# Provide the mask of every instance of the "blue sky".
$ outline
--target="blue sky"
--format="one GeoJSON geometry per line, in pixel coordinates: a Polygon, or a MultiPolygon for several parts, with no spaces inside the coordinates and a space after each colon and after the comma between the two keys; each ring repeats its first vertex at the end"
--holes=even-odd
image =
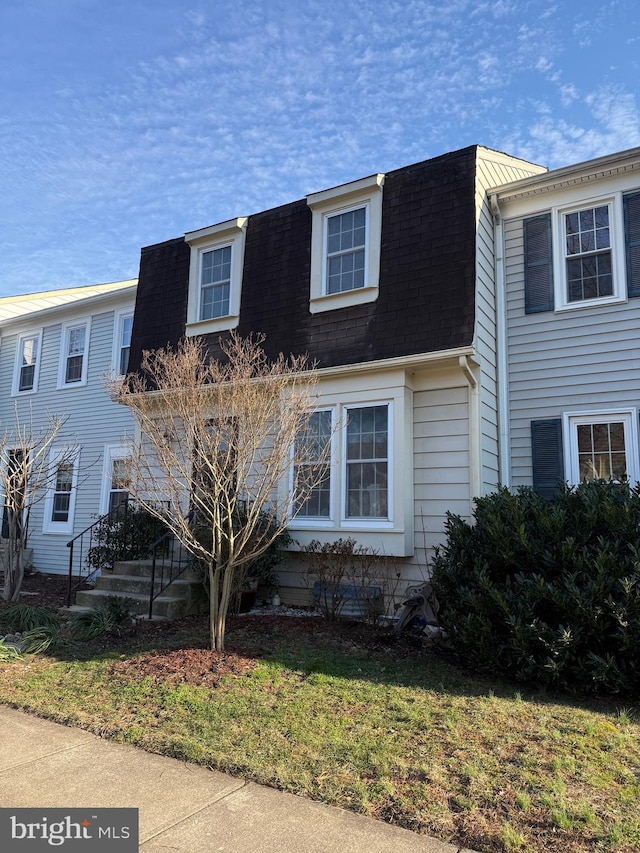
{"type": "Polygon", "coordinates": [[[375,172],[389,170],[476,143],[517,155],[552,168],[640,145],[640,7],[635,0],[360,0],[77,0],[2,0],[0,15],[0,296],[136,277],[140,248],[231,217],[248,215],[375,172]]]}

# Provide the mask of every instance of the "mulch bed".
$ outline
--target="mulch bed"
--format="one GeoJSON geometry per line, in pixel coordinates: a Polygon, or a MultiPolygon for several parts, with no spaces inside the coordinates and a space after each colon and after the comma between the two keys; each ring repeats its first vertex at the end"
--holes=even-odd
{"type": "MultiPolygon", "coordinates": [[[[139,644],[146,648],[138,654],[112,664],[112,671],[136,678],[150,677],[156,681],[174,684],[184,683],[216,688],[225,676],[239,676],[254,667],[257,660],[265,654],[271,635],[287,636],[311,643],[317,648],[326,645],[356,654],[364,650],[385,651],[399,657],[414,656],[417,648],[426,646],[424,635],[399,634],[386,630],[376,630],[362,623],[345,621],[329,622],[322,618],[314,617],[275,615],[271,613],[263,615],[247,615],[228,618],[227,649],[221,653],[208,650],[208,621],[206,616],[190,617],[172,622],[138,622],[132,634],[125,637],[106,634],[91,643],[93,652],[113,652],[139,644]]],[[[35,573],[25,576],[20,603],[47,607],[55,612],[67,604],[67,577],[35,573]]],[[[13,605],[0,601],[0,610],[13,605]]]]}

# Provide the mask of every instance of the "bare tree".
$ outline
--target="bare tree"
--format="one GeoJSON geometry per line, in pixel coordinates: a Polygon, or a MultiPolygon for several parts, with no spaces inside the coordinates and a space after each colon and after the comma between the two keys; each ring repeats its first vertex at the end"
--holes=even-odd
{"type": "Polygon", "coordinates": [[[280,357],[270,361],[262,348],[263,336],[242,338],[234,333],[221,343],[222,359],[209,358],[202,340],[187,338],[176,348],[144,352],[141,373],[129,376],[118,392],[119,400],[131,408],[140,434],[132,453],[131,494],[151,513],[163,519],[172,533],[194,557],[206,565],[210,603],[210,648],[223,651],[228,607],[241,571],[263,553],[285,529],[313,489],[327,474],[328,440],[319,442],[308,427],[313,407],[313,392],[317,378],[306,357],[280,357]]]}
{"type": "Polygon", "coordinates": [[[0,552],[3,571],[3,600],[14,602],[18,600],[24,578],[30,513],[34,504],[45,497],[49,490],[60,479],[62,484],[60,496],[64,501],[72,488],[72,478],[64,475],[72,469],[77,452],[77,446],[67,446],[58,454],[53,453],[54,445],[67,418],[49,415],[45,426],[38,430],[34,429],[32,415],[22,419],[16,405],[15,412],[15,426],[0,437],[0,486],[4,499],[2,522],[2,532],[3,546],[0,552]]]}

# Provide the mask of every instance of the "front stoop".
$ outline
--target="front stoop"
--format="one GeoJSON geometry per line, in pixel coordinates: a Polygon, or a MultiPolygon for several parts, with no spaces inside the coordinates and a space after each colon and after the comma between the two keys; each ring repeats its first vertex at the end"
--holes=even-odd
{"type": "MultiPolygon", "coordinates": [[[[75,602],[77,607],[96,609],[110,597],[114,596],[128,599],[137,615],[148,616],[150,581],[152,564],[150,560],[120,562],[115,564],[113,571],[104,572],[95,580],[95,588],[91,590],[81,590],[76,593],[75,602]]],[[[188,569],[177,579],[170,584],[153,602],[153,618],[168,620],[174,620],[187,616],[205,612],[207,608],[206,595],[202,582],[195,571],[188,569]]],[[[157,579],[154,586],[160,590],[161,582],[157,579]]]]}

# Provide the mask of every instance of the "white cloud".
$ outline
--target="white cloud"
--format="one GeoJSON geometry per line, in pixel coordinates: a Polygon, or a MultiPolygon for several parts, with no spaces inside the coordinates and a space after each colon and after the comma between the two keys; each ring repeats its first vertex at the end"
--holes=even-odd
{"type": "MultiPolygon", "coordinates": [[[[246,0],[218,0],[214,7],[173,0],[139,0],[119,22],[96,2],[91,8],[95,44],[85,45],[82,61],[76,55],[86,21],[76,20],[68,69],[55,54],[55,86],[49,91],[39,79],[33,92],[10,101],[10,92],[0,92],[0,158],[5,209],[0,221],[9,250],[3,253],[0,288],[25,285],[48,276],[43,286],[128,277],[135,249],[232,216],[249,214],[378,170],[387,170],[476,142],[560,166],[587,151],[637,145],[638,113],[631,87],[611,73],[609,84],[597,86],[573,69],[573,34],[567,33],[564,7],[549,0],[392,0],[382,5],[355,0],[246,0]],[[118,64],[106,48],[118,44],[118,64]]],[[[55,35],[35,23],[29,32],[35,48],[55,35]]],[[[585,21],[593,20],[592,0],[584,0],[585,21]]],[[[614,57],[626,67],[618,45],[614,57]]]]}

